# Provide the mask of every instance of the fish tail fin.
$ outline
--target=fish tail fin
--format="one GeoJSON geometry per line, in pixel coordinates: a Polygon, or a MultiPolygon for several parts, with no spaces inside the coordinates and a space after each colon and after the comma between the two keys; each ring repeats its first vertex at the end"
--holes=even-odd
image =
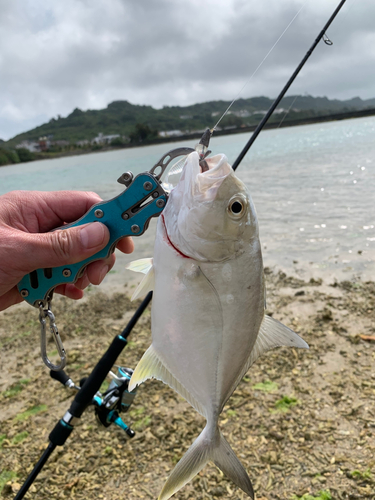
{"type": "Polygon", "coordinates": [[[250,497],[254,500],[254,490],[250,479],[242,464],[229,444],[218,428],[217,429],[219,440],[219,445],[214,447],[212,459],[216,466],[229,478],[250,497]]]}
{"type": "Polygon", "coordinates": [[[207,425],[175,467],[164,486],[159,496],[158,500],[167,500],[197,474],[211,460],[238,486],[254,500],[254,491],[250,480],[244,468],[227,441],[217,427],[213,437],[207,425]]]}
{"type": "Polygon", "coordinates": [[[196,475],[206,464],[209,461],[211,452],[212,441],[207,430],[207,426],[193,443],[188,450],[175,467],[164,486],[157,500],[167,500],[196,475]]]}

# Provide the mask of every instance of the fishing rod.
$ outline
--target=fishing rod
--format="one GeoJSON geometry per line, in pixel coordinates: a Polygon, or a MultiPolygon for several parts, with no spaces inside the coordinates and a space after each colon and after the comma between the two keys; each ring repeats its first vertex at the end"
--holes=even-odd
{"type": "MultiPolygon", "coordinates": [[[[77,390],[77,393],[69,409],[56,425],[49,436],[49,443],[39,460],[16,495],[14,500],[21,500],[27,492],[41,470],[56,447],[64,445],[83,413],[89,405],[94,405],[98,420],[106,427],[114,423],[124,430],[127,438],[133,437],[134,433],[121,419],[118,414],[122,411],[126,412],[129,408],[135,393],[129,393],[127,390],[132,370],[120,367],[118,373],[123,376],[119,377],[113,374],[114,378],[108,390],[102,395],[99,391],[102,384],[123,350],[127,344],[127,338],[151,301],[153,292],[149,292],[135,312],[121,334],[116,335],[109,347],[94,368],[88,378],[81,381],[81,387],[77,387],[61,368],[56,371],[57,367],[51,364],[51,376],[66,386],[77,390]]],[[[232,169],[236,170],[246,154],[273,113],[279,103],[318,44],[346,1],[342,0],[321,31],[311,47],[270,108],[233,164],[232,169]]],[[[50,310],[48,301],[47,314],[41,319],[42,331],[45,337],[46,317],[50,319],[50,327],[56,338],[59,338],[53,315],[50,310]]],[[[170,160],[167,153],[150,171],[154,173],[156,168],[160,167],[162,171],[157,177],[161,176],[170,160]]],[[[119,182],[130,186],[133,180],[128,172],[120,177],[119,182]]],[[[205,133],[201,140],[201,144],[208,146],[210,134],[205,133]]],[[[95,217],[103,217],[103,211],[96,208],[95,217]]],[[[151,190],[146,181],[143,185],[147,191],[151,190]]],[[[165,206],[160,204],[160,199],[155,197],[160,209],[165,206]]],[[[328,38],[324,40],[327,45],[332,45],[328,38]]],[[[123,212],[123,218],[128,219],[124,214],[128,216],[128,212],[123,212]]],[[[184,153],[179,149],[179,156],[184,153]]],[[[137,226],[136,234],[141,228],[137,226]]],[[[135,226],[133,223],[132,229],[134,233],[135,226]]],[[[40,315],[44,312],[42,307],[40,315]]],[[[33,276],[35,286],[35,276],[33,276]]]]}

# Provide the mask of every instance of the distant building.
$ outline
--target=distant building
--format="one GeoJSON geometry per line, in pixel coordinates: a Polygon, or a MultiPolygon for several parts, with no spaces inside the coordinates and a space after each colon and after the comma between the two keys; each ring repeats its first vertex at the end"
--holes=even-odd
{"type": "Polygon", "coordinates": [[[25,140],[15,146],[16,149],[20,149],[21,148],[29,150],[31,152],[39,152],[40,150],[39,143],[34,141],[29,141],[25,140]]]}
{"type": "Polygon", "coordinates": [[[82,147],[88,146],[90,143],[90,141],[86,139],[85,140],[77,141],[76,144],[77,146],[82,147]]]}
{"type": "Polygon", "coordinates": [[[50,139],[49,141],[48,137],[44,136],[45,137],[40,137],[38,141],[39,145],[39,149],[40,151],[44,151],[48,150],[51,144],[50,139]]]}
{"type": "Polygon", "coordinates": [[[246,110],[233,111],[233,114],[238,117],[245,118],[250,116],[251,114],[248,110],[244,109],[246,110]]]}
{"type": "Polygon", "coordinates": [[[99,133],[98,136],[91,141],[91,144],[110,144],[111,141],[116,138],[119,138],[120,136],[119,134],[105,135],[102,134],[104,133],[99,133]]]}
{"type": "Polygon", "coordinates": [[[175,137],[183,135],[183,132],[180,130],[170,130],[168,131],[161,131],[159,132],[159,136],[164,137],[175,137]]]}
{"type": "Polygon", "coordinates": [[[50,141],[50,146],[65,147],[69,146],[70,144],[70,142],[66,140],[57,140],[53,141],[50,141]]]}

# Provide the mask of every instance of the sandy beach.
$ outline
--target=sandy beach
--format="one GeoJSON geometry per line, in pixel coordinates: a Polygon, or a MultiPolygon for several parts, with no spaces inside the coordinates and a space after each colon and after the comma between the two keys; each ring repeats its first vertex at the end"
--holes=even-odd
{"type": "MultiPolygon", "coordinates": [[[[253,481],[257,500],[290,499],[374,499],[375,445],[375,330],[374,325],[375,283],[356,280],[339,282],[315,280],[305,281],[266,268],[267,290],[267,312],[299,332],[310,345],[309,351],[277,349],[259,359],[241,382],[222,414],[220,424],[224,434],[243,463],[253,481]]],[[[49,499],[61,498],[114,500],[119,498],[138,499],[156,498],[171,470],[203,428],[203,419],[181,398],[161,382],[149,381],[139,389],[133,407],[123,418],[136,432],[135,439],[127,441],[122,430],[113,426],[108,429],[100,428],[95,420],[92,407],[87,411],[64,447],[56,450],[32,487],[28,498],[49,499]]],[[[0,486],[2,498],[12,498],[47,445],[49,432],[69,407],[73,393],[51,379],[39,356],[39,325],[36,311],[24,303],[0,314],[1,371],[0,376],[0,486]]],[[[138,304],[130,302],[129,295],[134,285],[130,284],[120,293],[110,293],[107,287],[87,292],[85,300],[74,304],[63,298],[56,298],[54,307],[61,335],[68,353],[67,372],[76,383],[89,373],[114,336],[122,330],[138,304]]],[[[211,464],[175,496],[180,499],[247,498],[211,464]]],[[[150,313],[148,309],[133,331],[129,344],[117,362],[133,369],[150,342],[150,313]]]]}

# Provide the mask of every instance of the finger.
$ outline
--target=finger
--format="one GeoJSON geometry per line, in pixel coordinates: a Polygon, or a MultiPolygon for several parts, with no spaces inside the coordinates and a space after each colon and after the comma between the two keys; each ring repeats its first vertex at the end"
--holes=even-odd
{"type": "Polygon", "coordinates": [[[110,271],[114,264],[116,259],[115,254],[111,254],[109,258],[103,261],[97,261],[89,265],[87,269],[87,274],[90,282],[95,285],[99,285],[103,280],[108,272],[110,271]]]}
{"type": "Polygon", "coordinates": [[[128,254],[132,253],[134,250],[134,243],[132,238],[130,237],[126,237],[124,238],[120,239],[116,246],[116,248],[120,250],[122,252],[128,254]]]}
{"type": "Polygon", "coordinates": [[[79,288],[79,289],[83,290],[88,286],[90,285],[90,281],[87,275],[87,272],[86,269],[82,277],[80,278],[74,283],[75,287],[79,288]]]}
{"type": "Polygon", "coordinates": [[[82,298],[84,296],[84,292],[76,287],[74,284],[67,284],[63,285],[59,285],[57,288],[56,286],[55,292],[61,295],[63,295],[69,298],[74,300],[78,300],[82,298]]]}
{"type": "Polygon", "coordinates": [[[60,226],[65,222],[73,222],[81,218],[93,205],[98,203],[103,200],[97,194],[92,192],[70,191],[59,191],[57,192],[36,192],[38,210],[37,214],[39,222],[39,232],[46,232],[60,226]]]}
{"type": "Polygon", "coordinates": [[[19,264],[25,274],[39,268],[57,267],[82,261],[98,252],[108,244],[110,236],[108,228],[105,225],[98,222],[88,224],[84,225],[62,230],[58,230],[48,233],[42,233],[32,234],[19,231],[15,234],[16,238],[15,242],[16,250],[20,255],[19,264]]]}
{"type": "Polygon", "coordinates": [[[0,297],[0,311],[4,310],[13,305],[22,302],[23,300],[17,288],[18,287],[14,287],[6,293],[0,297]]]}

